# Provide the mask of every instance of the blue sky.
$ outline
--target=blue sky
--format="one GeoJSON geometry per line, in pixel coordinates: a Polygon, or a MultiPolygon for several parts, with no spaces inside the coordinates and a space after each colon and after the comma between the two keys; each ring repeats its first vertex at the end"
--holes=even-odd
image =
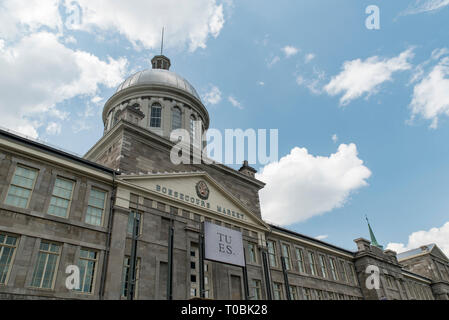
{"type": "Polygon", "coordinates": [[[364,215],[368,215],[379,242],[399,251],[434,241],[449,254],[449,202],[446,194],[449,189],[449,150],[447,146],[449,103],[449,0],[364,1],[360,0],[266,1],[247,0],[237,1],[193,0],[180,5],[173,1],[134,1],[134,9],[124,3],[112,1],[109,9],[101,10],[103,1],[43,1],[31,11],[23,7],[33,7],[34,1],[27,2],[2,0],[0,4],[0,67],[4,70],[0,78],[0,111],[3,116],[0,125],[31,135],[83,155],[102,135],[101,109],[120,82],[135,71],[149,67],[149,59],[159,51],[160,28],[166,26],[166,54],[172,61],[172,70],[189,80],[203,97],[211,115],[211,128],[274,128],[279,129],[279,157],[292,156],[273,165],[269,174],[261,165],[256,166],[266,180],[273,182],[263,204],[286,202],[285,212],[266,213],[270,217],[281,214],[291,229],[354,250],[353,238],[369,237],[364,215]],[[380,30],[367,30],[365,8],[376,4],[380,10],[380,30]],[[65,23],[78,12],[82,19],[69,26],[65,23]],[[289,162],[295,168],[294,175],[285,175],[289,162]],[[317,185],[306,182],[304,177],[317,177],[317,185]],[[304,206],[294,198],[304,199],[304,206]]]}

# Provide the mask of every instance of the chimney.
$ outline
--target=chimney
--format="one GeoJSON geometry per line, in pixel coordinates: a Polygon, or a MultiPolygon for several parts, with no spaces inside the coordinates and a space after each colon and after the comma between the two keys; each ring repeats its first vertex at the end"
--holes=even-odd
{"type": "Polygon", "coordinates": [[[252,178],[255,178],[255,173],[258,171],[248,165],[248,161],[246,159],[243,163],[243,165],[239,170],[241,173],[252,178]]]}

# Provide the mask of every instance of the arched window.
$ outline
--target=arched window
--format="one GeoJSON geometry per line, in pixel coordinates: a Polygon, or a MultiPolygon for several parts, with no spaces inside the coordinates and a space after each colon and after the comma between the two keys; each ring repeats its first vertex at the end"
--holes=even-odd
{"type": "Polygon", "coordinates": [[[162,108],[161,105],[157,104],[155,104],[151,107],[150,122],[150,127],[153,128],[160,128],[161,126],[162,108]]]}
{"type": "Polygon", "coordinates": [[[182,126],[181,110],[177,107],[176,106],[173,110],[172,115],[172,130],[180,129],[182,126]]]}
{"type": "Polygon", "coordinates": [[[195,141],[196,135],[196,118],[192,115],[190,118],[190,132],[192,140],[193,141],[195,141]]]}

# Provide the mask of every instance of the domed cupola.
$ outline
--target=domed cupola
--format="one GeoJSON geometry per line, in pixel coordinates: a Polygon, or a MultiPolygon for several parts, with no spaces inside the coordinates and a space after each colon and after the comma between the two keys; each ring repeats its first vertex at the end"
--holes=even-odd
{"type": "Polygon", "coordinates": [[[171,60],[163,55],[157,55],[151,60],[152,68],[140,71],[130,76],[118,87],[116,92],[106,103],[103,110],[103,120],[105,128],[105,134],[114,128],[121,120],[130,122],[168,139],[173,130],[182,128],[188,130],[193,137],[209,128],[209,115],[196,90],[188,81],[176,73],[169,70],[171,66],[171,60]]]}

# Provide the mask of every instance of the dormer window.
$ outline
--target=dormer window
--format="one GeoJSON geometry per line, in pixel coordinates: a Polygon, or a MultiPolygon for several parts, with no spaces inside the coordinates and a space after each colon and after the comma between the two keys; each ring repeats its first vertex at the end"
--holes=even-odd
{"type": "Polygon", "coordinates": [[[150,123],[150,127],[153,128],[160,128],[161,126],[161,122],[162,112],[161,114],[162,109],[161,105],[158,104],[154,104],[151,108],[150,123]]]}

